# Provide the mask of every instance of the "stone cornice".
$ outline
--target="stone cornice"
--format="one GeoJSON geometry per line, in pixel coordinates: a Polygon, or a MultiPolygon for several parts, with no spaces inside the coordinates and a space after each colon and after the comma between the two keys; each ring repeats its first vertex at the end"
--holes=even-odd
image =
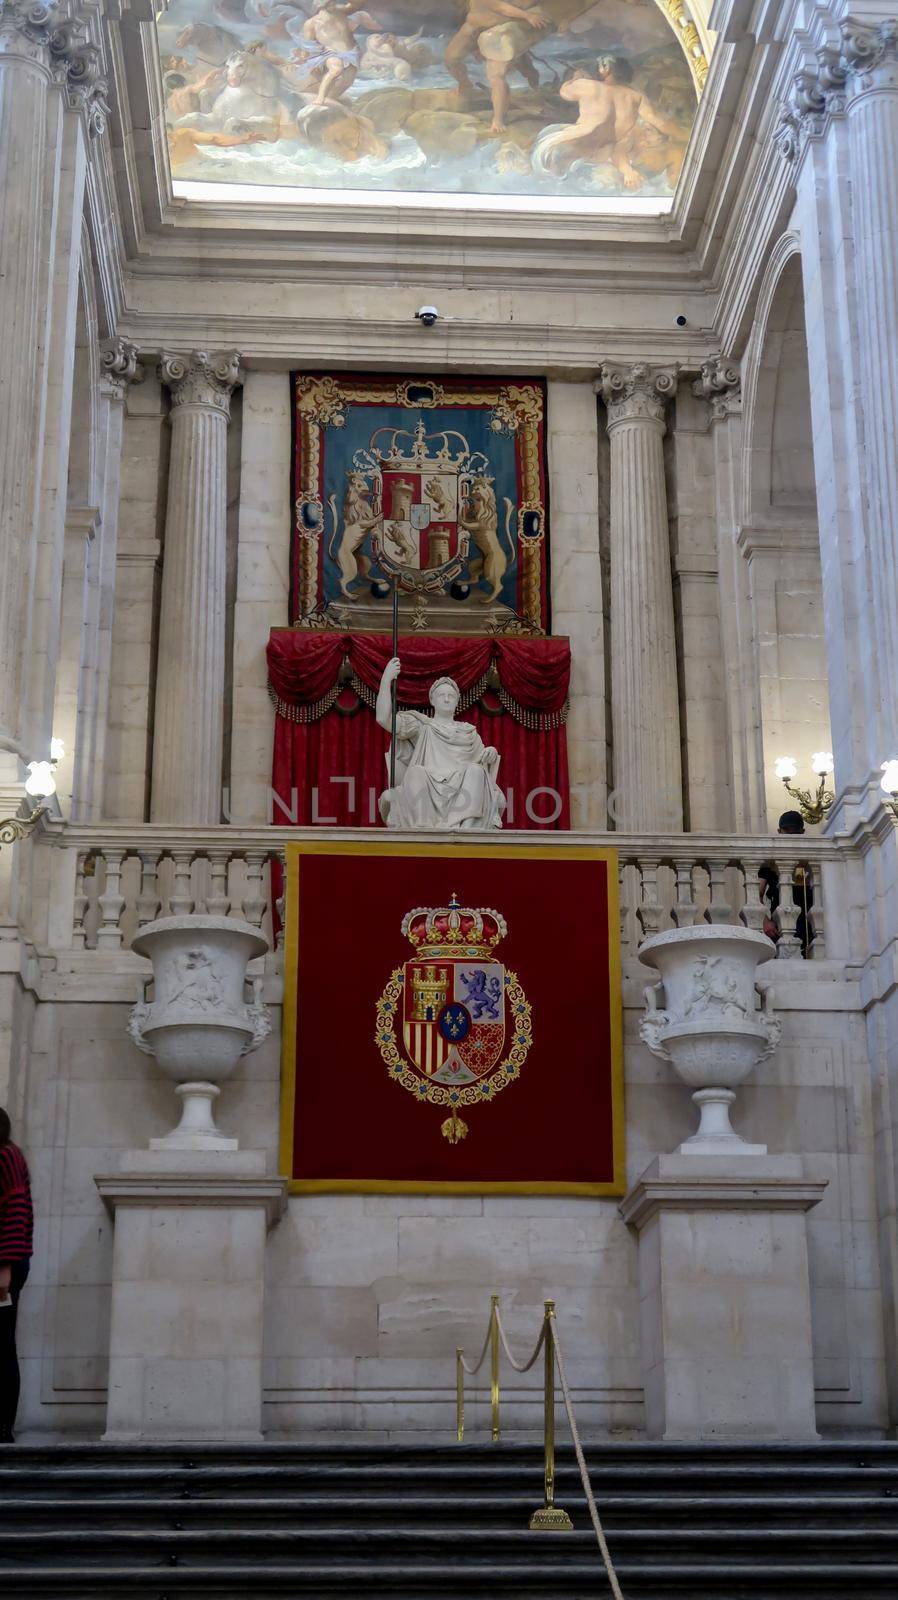
{"type": "Polygon", "coordinates": [[[667,402],[675,395],[677,382],[677,369],[673,367],[652,367],[643,361],[628,366],[603,363],[594,389],[608,409],[608,426],[610,430],[624,422],[635,420],[648,420],[663,427],[667,402]]]}
{"type": "Polygon", "coordinates": [[[46,4],[44,0],[0,0],[0,54],[21,56],[44,67],[52,80],[61,88],[69,105],[84,114],[89,132],[95,137],[104,130],[109,110],[107,99],[108,85],[101,68],[101,49],[87,37],[87,9],[77,2],[70,6],[46,4]]]}
{"type": "Polygon", "coordinates": [[[101,1174],[95,1177],[96,1186],[107,1209],[113,1216],[120,1207],[168,1206],[180,1208],[190,1206],[265,1209],[268,1228],[273,1227],[287,1209],[287,1179],[280,1177],[257,1177],[228,1174],[173,1172],[161,1172],[101,1174]]]}
{"type": "Polygon", "coordinates": [[[741,371],[738,363],[726,361],[721,357],[703,363],[699,377],[692,383],[693,394],[698,398],[709,402],[711,422],[720,421],[730,416],[740,414],[742,409],[741,371]]]}
{"type": "MultiPolygon", "coordinates": [[[[712,1212],[750,1210],[806,1213],[822,1201],[829,1180],[808,1180],[754,1173],[751,1158],[741,1158],[747,1170],[744,1174],[706,1176],[700,1173],[693,1178],[643,1176],[620,1204],[619,1211],[626,1224],[638,1232],[658,1214],[674,1210],[692,1212],[704,1210],[712,1212]]],[[[697,1166],[701,1157],[691,1157],[697,1166]]]]}
{"type": "Polygon", "coordinates": [[[214,353],[195,349],[187,355],[161,351],[158,369],[159,378],[171,391],[173,408],[198,407],[223,413],[227,419],[230,413],[230,400],[233,389],[243,381],[238,352],[234,350],[214,353]]]}

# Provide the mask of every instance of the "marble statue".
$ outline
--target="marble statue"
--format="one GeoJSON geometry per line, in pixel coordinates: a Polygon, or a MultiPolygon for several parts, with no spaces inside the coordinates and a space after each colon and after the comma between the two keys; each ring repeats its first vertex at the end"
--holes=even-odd
{"type": "MultiPolygon", "coordinates": [[[[497,750],[484,745],[472,724],[455,719],[461,693],[453,679],[443,676],[432,685],[429,694],[433,717],[414,710],[398,711],[396,719],[396,785],[380,795],[380,813],[389,828],[419,830],[489,829],[501,827],[505,799],[496,782],[500,760],[497,750]]],[[[376,719],[382,728],[391,731],[392,687],[400,672],[399,657],[392,657],[384,670],[377,698],[376,719]]]]}

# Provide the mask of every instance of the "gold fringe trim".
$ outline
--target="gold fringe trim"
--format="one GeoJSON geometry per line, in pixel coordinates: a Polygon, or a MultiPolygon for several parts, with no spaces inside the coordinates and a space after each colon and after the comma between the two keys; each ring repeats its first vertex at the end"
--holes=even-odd
{"type": "MultiPolygon", "coordinates": [[[[333,687],[318,701],[305,705],[296,705],[279,697],[270,682],[268,687],[269,697],[278,715],[295,724],[305,724],[320,720],[334,705],[345,687],[351,687],[358,699],[373,711],[376,705],[376,694],[353,670],[346,681],[342,669],[333,687]]],[[[532,731],[547,731],[554,730],[566,724],[569,707],[568,701],[556,712],[542,712],[521,706],[500,684],[495,691],[503,708],[516,722],[532,731]]],[[[460,697],[459,710],[464,711],[475,705],[492,685],[492,667],[460,697]]]]}

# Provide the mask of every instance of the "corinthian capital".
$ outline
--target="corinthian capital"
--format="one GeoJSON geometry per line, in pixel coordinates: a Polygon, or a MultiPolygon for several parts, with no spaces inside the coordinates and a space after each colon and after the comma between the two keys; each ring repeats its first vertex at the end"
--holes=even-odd
{"type": "Polygon", "coordinates": [[[158,369],[160,380],[170,388],[173,407],[198,406],[222,412],[227,418],[230,413],[230,398],[234,388],[243,382],[239,353],[235,351],[212,353],[194,350],[189,356],[162,351],[158,369]]]}
{"type": "Polygon", "coordinates": [[[781,106],[779,122],[774,138],[781,155],[790,163],[797,160],[808,139],[822,137],[832,117],[840,114],[845,110],[847,67],[838,52],[827,47],[818,51],[816,65],[804,68],[794,76],[790,98],[781,106]]]}
{"type": "Polygon", "coordinates": [[[656,368],[641,362],[628,366],[603,363],[595,389],[607,407],[609,429],[622,422],[637,419],[651,420],[663,427],[666,403],[676,391],[677,368],[656,368]]]}
{"type": "Polygon", "coordinates": [[[0,0],[0,54],[22,55],[41,64],[63,91],[70,106],[84,113],[90,133],[95,136],[103,130],[108,112],[107,83],[101,69],[101,50],[87,36],[87,23],[79,14],[78,1],[67,13],[58,5],[47,4],[44,0],[0,0]]]}
{"type": "Polygon", "coordinates": [[[692,384],[694,396],[709,401],[712,421],[722,420],[741,411],[741,373],[738,365],[717,358],[702,364],[700,375],[692,384]]]}
{"type": "Polygon", "coordinates": [[[116,336],[103,342],[100,348],[100,358],[105,380],[111,391],[119,398],[123,398],[129,384],[141,382],[144,376],[144,369],[138,359],[138,351],[136,346],[123,338],[116,336]]]}
{"type": "Polygon", "coordinates": [[[39,56],[41,52],[49,52],[50,38],[59,21],[59,16],[57,8],[40,0],[0,0],[0,53],[22,52],[39,56]]]}
{"type": "Polygon", "coordinates": [[[898,17],[870,25],[849,16],[841,24],[841,60],[855,94],[873,88],[898,87],[898,17]]]}

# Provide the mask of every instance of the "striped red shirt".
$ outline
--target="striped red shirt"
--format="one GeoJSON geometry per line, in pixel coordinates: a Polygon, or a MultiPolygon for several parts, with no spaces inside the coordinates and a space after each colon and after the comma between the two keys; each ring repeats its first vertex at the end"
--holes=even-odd
{"type": "Polygon", "coordinates": [[[12,1142],[0,1146],[0,1265],[30,1258],[32,1253],[33,1217],[28,1167],[21,1151],[12,1142]]]}

